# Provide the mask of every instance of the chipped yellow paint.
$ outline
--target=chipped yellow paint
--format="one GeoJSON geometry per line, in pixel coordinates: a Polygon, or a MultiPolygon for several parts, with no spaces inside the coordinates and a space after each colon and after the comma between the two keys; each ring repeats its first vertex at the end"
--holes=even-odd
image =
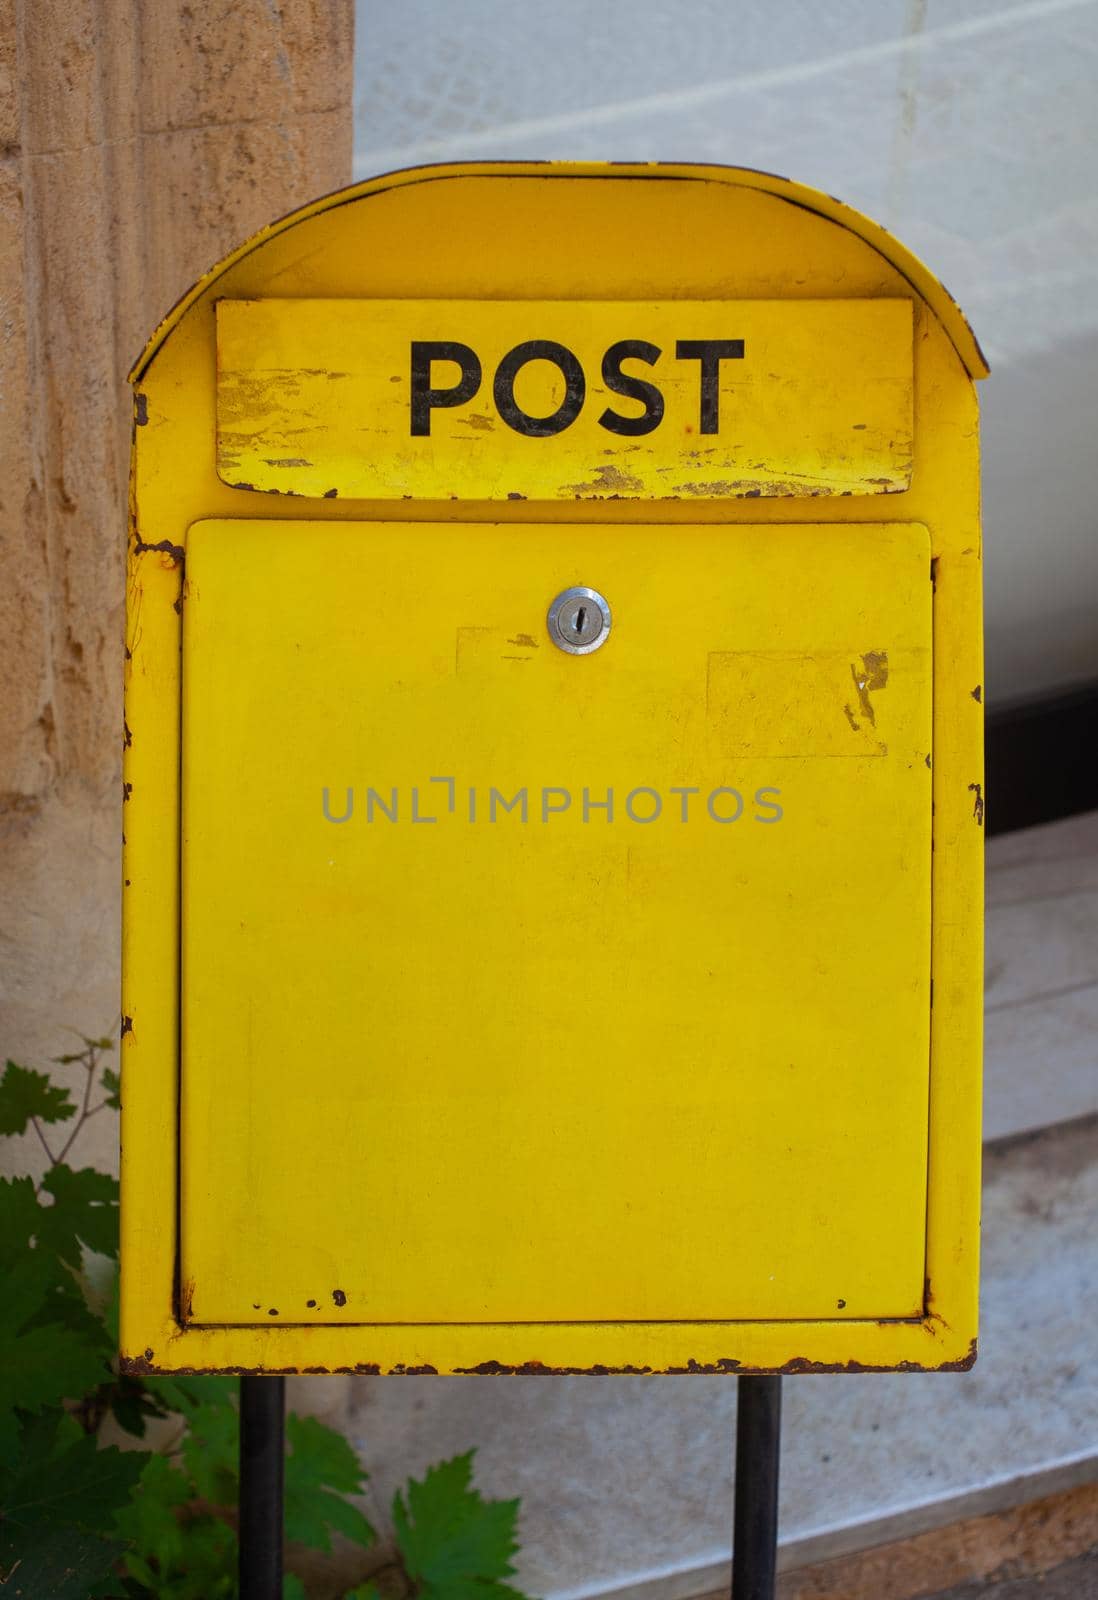
{"type": "Polygon", "coordinates": [[[909,485],[912,441],[912,307],[907,300],[642,302],[422,300],[390,301],[221,300],[218,306],[218,474],[228,485],[303,496],[378,499],[634,499],[795,497],[899,492],[909,485]],[[442,403],[423,406],[422,433],[410,429],[416,349],[452,349],[461,346],[472,376],[468,398],[446,404],[461,375],[456,361],[421,356],[422,375],[437,386],[442,403]],[[501,363],[532,340],[557,346],[558,360],[531,356],[504,390],[520,410],[509,420],[497,393],[501,363]],[[702,401],[702,343],[737,347],[737,356],[716,361],[709,415],[702,401]],[[579,384],[570,392],[564,377],[571,357],[579,384]],[[560,427],[548,436],[522,430],[560,427]]]}
{"type": "Polygon", "coordinates": [[[963,319],[923,268],[866,219],[784,180],[716,168],[490,166],[402,174],[357,186],[274,225],[203,280],[158,333],[137,371],[127,662],[122,1349],[126,1363],[166,1370],[708,1371],[956,1367],[974,1351],[978,1240],[981,792],[980,538],[974,376],[985,369],[963,319]],[[505,303],[521,338],[523,301],[681,308],[719,301],[906,307],[913,322],[913,434],[883,432],[874,449],[909,485],[845,495],[604,499],[492,499],[490,453],[563,442],[473,428],[480,455],[458,500],[324,497],[334,483],[277,495],[230,487],[217,475],[217,303],[313,302],[440,301],[505,303]],[[574,582],[602,588],[615,612],[606,647],[583,659],[553,649],[543,619],[554,592],[574,582]],[[538,818],[467,811],[526,785],[538,818]],[[582,788],[596,806],[613,787],[619,811],[583,817],[582,788]],[[369,786],[399,815],[367,814],[369,786]]]}

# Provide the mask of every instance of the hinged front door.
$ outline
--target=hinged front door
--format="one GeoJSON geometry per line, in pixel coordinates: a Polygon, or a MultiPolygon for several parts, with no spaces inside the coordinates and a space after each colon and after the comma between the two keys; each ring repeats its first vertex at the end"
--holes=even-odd
{"type": "Polygon", "coordinates": [[[201,522],[189,532],[184,648],[181,1272],[185,1315],[196,1323],[656,1321],[921,1317],[923,1310],[930,990],[932,596],[929,539],[923,526],[526,526],[252,521],[201,522]],[[572,585],[605,596],[613,620],[606,643],[586,656],[560,650],[545,628],[549,603],[572,585]]]}

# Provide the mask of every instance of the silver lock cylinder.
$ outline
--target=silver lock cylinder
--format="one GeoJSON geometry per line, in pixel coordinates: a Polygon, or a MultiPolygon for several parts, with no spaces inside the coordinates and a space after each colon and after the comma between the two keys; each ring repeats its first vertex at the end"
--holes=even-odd
{"type": "Polygon", "coordinates": [[[588,587],[578,586],[567,589],[556,597],[548,611],[547,624],[550,637],[559,648],[570,654],[585,655],[597,650],[607,639],[611,625],[611,612],[606,599],[597,591],[588,587]]]}

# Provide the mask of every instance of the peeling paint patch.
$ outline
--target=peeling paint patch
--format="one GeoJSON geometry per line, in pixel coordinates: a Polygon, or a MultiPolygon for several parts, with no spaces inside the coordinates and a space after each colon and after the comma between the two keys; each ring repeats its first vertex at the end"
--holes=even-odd
{"type": "Polygon", "coordinates": [[[978,783],[969,783],[968,791],[974,794],[973,815],[977,825],[982,827],[984,823],[985,804],[982,792],[982,786],[978,783]]]}
{"type": "Polygon", "coordinates": [[[607,462],[594,468],[594,480],[587,482],[562,485],[560,494],[581,497],[591,495],[610,495],[624,493],[644,493],[644,482],[634,474],[607,462]]]}
{"type": "MultiPolygon", "coordinates": [[[[852,664],[850,670],[857,694],[861,715],[873,727],[876,723],[875,711],[871,699],[871,693],[884,689],[888,682],[888,657],[885,651],[869,651],[861,657],[861,669],[852,664]]],[[[844,710],[855,729],[858,725],[849,706],[844,706],[844,710]]]]}

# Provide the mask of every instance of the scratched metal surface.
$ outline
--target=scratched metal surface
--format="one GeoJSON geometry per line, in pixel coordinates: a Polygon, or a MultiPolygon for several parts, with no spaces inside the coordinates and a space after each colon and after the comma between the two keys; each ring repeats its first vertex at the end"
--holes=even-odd
{"type": "Polygon", "coordinates": [[[518,7],[509,0],[408,0],[400,6],[357,0],[355,163],[359,176],[424,160],[496,157],[697,159],[745,164],[788,174],[838,194],[880,220],[933,264],[973,319],[996,374],[985,395],[985,522],[988,538],[988,692],[992,701],[1098,675],[1098,640],[1092,596],[1098,591],[1098,545],[1091,479],[1092,419],[1098,399],[1098,195],[1091,170],[1098,131],[1098,2],[1090,0],[852,0],[833,8],[801,0],[730,8],[724,0],[667,6],[660,0],[562,0],[550,7],[518,7]]]}

